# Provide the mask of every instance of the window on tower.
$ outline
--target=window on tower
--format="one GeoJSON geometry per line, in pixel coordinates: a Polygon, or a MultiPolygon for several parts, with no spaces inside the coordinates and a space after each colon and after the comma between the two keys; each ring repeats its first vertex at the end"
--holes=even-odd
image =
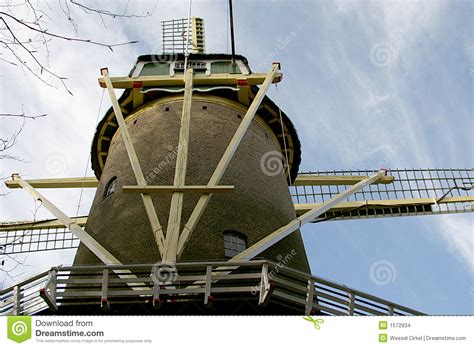
{"type": "Polygon", "coordinates": [[[246,249],[246,240],[245,236],[235,231],[224,231],[224,251],[225,257],[233,257],[237,255],[246,249]]]}
{"type": "Polygon", "coordinates": [[[111,178],[107,184],[107,185],[104,191],[103,198],[105,198],[107,197],[116,191],[116,181],[117,177],[112,177],[114,178],[111,178]]]}

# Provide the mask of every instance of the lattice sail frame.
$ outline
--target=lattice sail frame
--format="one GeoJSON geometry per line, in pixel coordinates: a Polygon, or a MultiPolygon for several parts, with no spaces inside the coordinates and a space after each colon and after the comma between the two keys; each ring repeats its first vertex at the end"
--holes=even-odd
{"type": "MultiPolygon", "coordinates": [[[[373,218],[422,215],[474,212],[474,199],[472,195],[474,183],[474,169],[396,169],[387,171],[387,175],[393,176],[393,181],[387,184],[381,183],[367,186],[362,190],[347,198],[347,203],[338,205],[318,218],[315,222],[330,220],[343,220],[363,218],[373,218]]],[[[351,185],[300,185],[296,182],[290,189],[297,215],[301,214],[318,204],[347,189],[351,185]]],[[[333,171],[324,171],[300,173],[297,180],[309,176],[368,176],[374,170],[335,170],[333,171]]]]}
{"type": "MultiPolygon", "coordinates": [[[[48,220],[29,223],[9,224],[0,224],[0,256],[4,255],[43,251],[53,250],[76,249],[79,245],[79,239],[73,235],[71,231],[65,227],[60,225],[56,220],[48,220]]],[[[85,225],[86,217],[77,218],[79,225],[85,225]]]]}
{"type": "MultiPolygon", "coordinates": [[[[472,195],[474,183],[474,169],[400,169],[388,170],[386,175],[394,177],[389,183],[377,183],[366,187],[353,195],[349,196],[345,202],[338,205],[317,218],[314,222],[368,218],[374,218],[474,212],[474,199],[472,195]]],[[[18,223],[0,224],[0,255],[52,250],[73,249],[79,245],[79,240],[67,229],[56,220],[50,220],[31,223],[18,223]]],[[[302,214],[350,187],[349,181],[357,181],[357,178],[370,176],[375,170],[335,170],[329,171],[304,172],[299,174],[293,185],[289,187],[297,216],[302,214]],[[344,184],[335,184],[339,182],[347,182],[344,184]],[[307,184],[315,181],[318,184],[307,184]]],[[[85,225],[88,217],[77,217],[76,222],[81,226],[85,225]]]]}

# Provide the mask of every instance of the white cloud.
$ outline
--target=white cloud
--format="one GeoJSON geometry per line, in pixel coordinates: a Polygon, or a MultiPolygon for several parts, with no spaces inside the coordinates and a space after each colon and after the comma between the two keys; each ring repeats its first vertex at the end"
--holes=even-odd
{"type": "MultiPolygon", "coordinates": [[[[469,149],[464,146],[466,139],[458,135],[456,126],[448,114],[452,113],[472,116],[472,107],[464,105],[445,105],[446,99],[438,100],[425,92],[423,101],[438,110],[439,114],[420,114],[420,105],[407,97],[412,95],[413,85],[408,77],[419,69],[423,69],[425,64],[422,59],[436,53],[436,36],[441,34],[440,20],[445,14],[445,5],[440,2],[375,1],[362,3],[341,1],[334,6],[327,4],[323,6],[324,18],[330,18],[319,25],[332,34],[335,41],[325,51],[317,53],[323,57],[332,78],[342,85],[339,98],[344,100],[342,106],[337,96],[333,102],[324,95],[326,99],[314,101],[315,106],[318,110],[318,121],[303,130],[305,137],[312,140],[317,133],[318,144],[328,148],[315,147],[315,152],[308,156],[308,148],[304,157],[312,161],[323,151],[330,152],[337,162],[349,167],[374,166],[383,163],[384,167],[410,167],[419,168],[447,165],[443,160],[448,160],[463,153],[469,156],[469,149]],[[366,64],[364,54],[370,63],[371,48],[381,43],[388,47],[386,54],[393,54],[390,64],[366,64]],[[353,47],[346,40],[336,40],[349,34],[344,26],[345,21],[350,21],[352,27],[359,29],[366,35],[355,37],[361,49],[367,43],[367,50],[354,54],[353,47]],[[436,127],[443,130],[443,138],[435,140],[426,130],[428,122],[436,122],[436,127]],[[431,146],[435,141],[443,143],[443,154],[433,150],[431,146]]],[[[441,217],[442,224],[426,221],[427,229],[436,233],[445,241],[450,253],[473,270],[473,228],[472,218],[457,215],[441,217]]],[[[437,66],[438,81],[450,81],[453,77],[448,75],[446,68],[437,66]]],[[[463,50],[467,56],[472,55],[472,45],[465,44],[463,50]]],[[[315,52],[310,52],[306,57],[309,62],[315,52]]],[[[472,159],[472,138],[470,154],[472,159]]]]}
{"type": "Polygon", "coordinates": [[[441,223],[436,227],[439,234],[445,242],[451,253],[466,265],[471,272],[474,272],[474,219],[471,212],[470,216],[444,216],[440,218],[441,223]]]}

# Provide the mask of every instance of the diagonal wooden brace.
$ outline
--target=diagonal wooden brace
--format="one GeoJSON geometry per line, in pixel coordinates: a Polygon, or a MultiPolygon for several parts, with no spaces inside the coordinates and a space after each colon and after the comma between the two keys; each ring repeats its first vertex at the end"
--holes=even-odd
{"type": "MultiPolygon", "coordinates": [[[[136,153],[130,136],[119,104],[112,85],[107,68],[101,69],[102,76],[108,91],[112,104],[113,108],[127,152],[138,185],[145,186],[147,184],[144,176],[136,153]]],[[[151,196],[143,192],[141,195],[145,208],[161,257],[164,255],[164,237],[162,227],[160,224],[151,196]]]]}
{"type": "Polygon", "coordinates": [[[266,250],[287,236],[301,228],[305,224],[312,221],[317,217],[324,213],[339,203],[343,201],[349,196],[359,191],[384,176],[385,171],[379,171],[368,178],[359,182],[346,190],[334,196],[320,205],[288,223],[288,224],[278,229],[231,259],[229,261],[249,260],[266,250]]]}

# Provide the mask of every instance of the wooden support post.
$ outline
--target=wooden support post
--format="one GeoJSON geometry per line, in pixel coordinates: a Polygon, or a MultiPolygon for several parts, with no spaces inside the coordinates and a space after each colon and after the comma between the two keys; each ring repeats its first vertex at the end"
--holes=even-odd
{"type": "Polygon", "coordinates": [[[104,310],[110,310],[110,305],[108,299],[108,290],[109,274],[109,270],[107,269],[103,269],[102,281],[101,294],[101,308],[104,310]]]}
{"type": "Polygon", "coordinates": [[[160,292],[160,287],[159,283],[155,283],[153,289],[153,301],[152,303],[154,308],[158,308],[157,309],[161,307],[160,292]]]}
{"type": "Polygon", "coordinates": [[[271,295],[272,289],[272,287],[269,280],[268,271],[268,264],[263,262],[262,269],[259,296],[259,300],[258,304],[261,306],[266,306],[268,303],[271,295]]]}
{"type": "Polygon", "coordinates": [[[144,100],[144,95],[145,94],[141,93],[141,88],[133,88],[132,91],[133,105],[133,109],[134,109],[142,105],[144,100]]]}
{"type": "Polygon", "coordinates": [[[150,277],[153,283],[153,295],[152,302],[153,308],[157,309],[161,307],[160,290],[160,280],[156,275],[155,271],[156,272],[155,268],[152,268],[152,273],[150,277]]]}
{"type": "Polygon", "coordinates": [[[250,102],[249,95],[249,91],[250,87],[246,86],[239,86],[239,89],[237,93],[239,103],[243,104],[244,105],[249,106],[250,102]]]}
{"type": "Polygon", "coordinates": [[[313,279],[309,279],[307,283],[307,295],[305,303],[305,315],[311,315],[312,310],[313,306],[314,296],[315,284],[313,279]]]}
{"type": "Polygon", "coordinates": [[[16,316],[19,315],[20,315],[21,309],[21,290],[20,286],[16,285],[13,289],[13,304],[12,315],[16,316]]]}
{"type": "MultiPolygon", "coordinates": [[[[188,149],[190,126],[192,99],[193,75],[193,69],[187,69],[185,75],[185,87],[179,138],[174,181],[174,186],[184,186],[186,174],[188,154],[188,149]]],[[[181,219],[184,193],[177,191],[172,194],[166,235],[165,252],[164,261],[176,262],[178,243],[181,226],[181,219]]]]}
{"type": "MultiPolygon", "coordinates": [[[[213,186],[217,185],[223,176],[248,128],[253,120],[268,89],[278,72],[279,68],[279,63],[274,63],[271,71],[269,72],[257,94],[252,102],[229,144],[209,181],[208,186],[213,186]]],[[[198,222],[212,195],[210,194],[203,194],[200,197],[179,238],[178,249],[178,257],[180,257],[186,245],[198,222]]]]}
{"type": "Polygon", "coordinates": [[[208,305],[211,295],[212,275],[212,265],[207,265],[206,268],[206,279],[205,284],[204,303],[206,305],[208,305]]]}
{"type": "Polygon", "coordinates": [[[355,300],[355,295],[353,291],[350,291],[348,292],[349,300],[348,315],[351,316],[355,315],[354,314],[355,300]]]}
{"type": "Polygon", "coordinates": [[[56,269],[52,269],[52,270],[48,272],[48,279],[44,288],[40,289],[40,296],[46,303],[50,309],[52,311],[56,311],[58,310],[57,301],[56,303],[57,283],[57,271],[56,269]]]}
{"type": "MultiPolygon", "coordinates": [[[[112,104],[116,119],[118,123],[119,127],[132,168],[138,185],[144,186],[147,184],[139,163],[137,155],[134,148],[119,104],[112,85],[107,68],[101,69],[102,76],[108,91],[112,104]]],[[[152,199],[150,195],[142,193],[141,195],[149,221],[150,222],[154,237],[162,258],[164,254],[164,236],[152,199]]]]}
{"type": "Polygon", "coordinates": [[[394,306],[393,304],[389,304],[388,307],[388,314],[389,316],[393,316],[394,314],[394,306]]]}

